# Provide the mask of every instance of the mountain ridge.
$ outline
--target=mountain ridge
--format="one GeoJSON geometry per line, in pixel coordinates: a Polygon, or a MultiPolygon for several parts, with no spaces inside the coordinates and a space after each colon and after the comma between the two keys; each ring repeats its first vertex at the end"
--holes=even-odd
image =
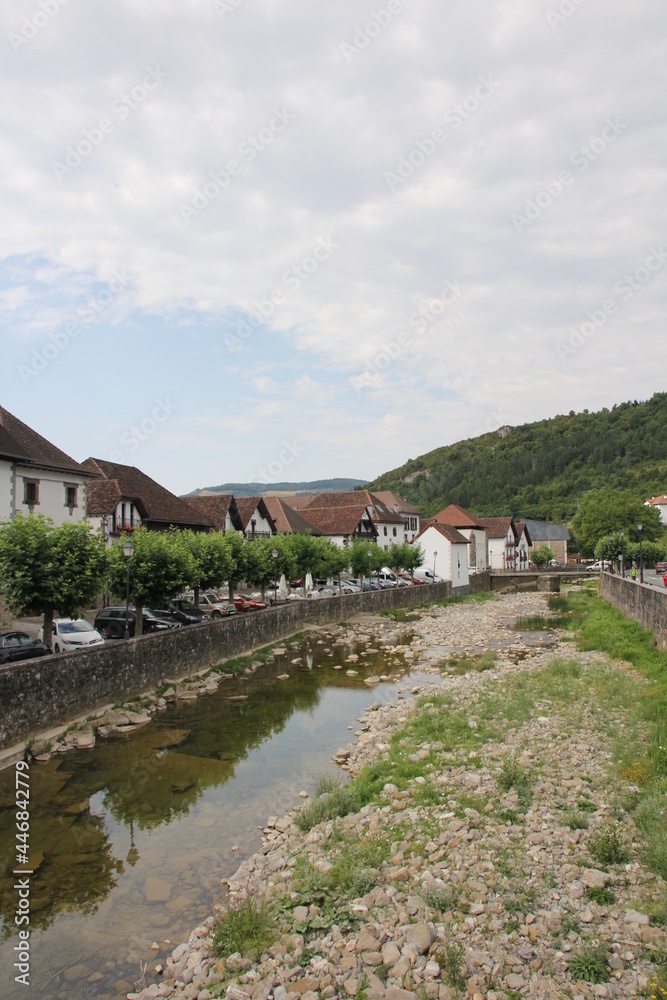
{"type": "Polygon", "coordinates": [[[230,494],[240,497],[274,495],[294,495],[324,492],[340,492],[365,486],[366,480],[347,478],[333,478],[304,482],[286,482],[269,484],[265,483],[227,483],[216,486],[197,489],[183,496],[190,498],[203,495],[230,494]]]}

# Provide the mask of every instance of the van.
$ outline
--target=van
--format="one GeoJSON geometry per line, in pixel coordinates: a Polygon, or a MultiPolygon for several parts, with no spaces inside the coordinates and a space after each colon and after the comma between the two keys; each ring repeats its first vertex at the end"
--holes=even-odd
{"type": "Polygon", "coordinates": [[[390,587],[388,588],[396,587],[398,582],[395,573],[387,567],[383,567],[377,575],[379,578],[380,586],[385,588],[390,587]]]}
{"type": "Polygon", "coordinates": [[[414,570],[413,577],[418,580],[422,581],[424,583],[440,583],[445,582],[442,578],[437,575],[434,575],[432,570],[421,567],[414,570]]]}

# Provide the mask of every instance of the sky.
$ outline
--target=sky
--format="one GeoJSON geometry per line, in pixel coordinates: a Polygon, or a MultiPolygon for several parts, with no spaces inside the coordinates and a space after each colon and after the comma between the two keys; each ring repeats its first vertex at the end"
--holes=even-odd
{"type": "Polygon", "coordinates": [[[89,456],[134,464],[177,493],[230,481],[298,481],[339,476],[371,479],[428,450],[485,432],[584,408],[592,410],[666,389],[667,173],[667,6],[656,0],[471,0],[453,5],[432,0],[317,3],[293,0],[6,0],[0,12],[3,189],[0,213],[0,342],[2,405],[80,462],[89,456]]]}

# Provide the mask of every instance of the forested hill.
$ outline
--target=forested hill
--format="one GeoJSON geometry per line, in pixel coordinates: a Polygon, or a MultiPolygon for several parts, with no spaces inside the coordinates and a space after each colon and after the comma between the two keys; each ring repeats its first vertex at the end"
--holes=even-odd
{"type": "Polygon", "coordinates": [[[430,517],[449,503],[458,504],[481,516],[506,515],[565,522],[575,514],[578,501],[587,490],[606,487],[628,489],[639,499],[667,492],[667,393],[658,393],[646,402],[628,402],[594,413],[584,411],[494,432],[435,450],[375,479],[370,488],[394,490],[430,517]]]}

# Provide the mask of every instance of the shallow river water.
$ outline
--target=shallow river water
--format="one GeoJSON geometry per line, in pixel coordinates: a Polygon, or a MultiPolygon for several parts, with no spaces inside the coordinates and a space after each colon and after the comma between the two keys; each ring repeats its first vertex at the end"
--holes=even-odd
{"type": "MultiPolygon", "coordinates": [[[[368,675],[408,675],[409,668],[399,655],[380,652],[362,657],[353,665],[359,676],[347,677],[345,657],[365,650],[362,644],[332,645],[316,631],[252,675],[222,682],[216,693],[169,707],[141,729],[96,745],[92,751],[71,751],[30,769],[30,861],[35,873],[31,880],[31,988],[14,984],[14,963],[16,893],[12,874],[15,859],[14,768],[0,773],[0,910],[4,941],[0,947],[0,995],[8,1000],[26,996],[72,1000],[118,1000],[140,979],[140,962],[148,962],[147,982],[154,981],[149,972],[225,897],[220,881],[234,872],[242,859],[260,847],[261,830],[270,814],[280,816],[298,804],[300,790],[312,790],[316,776],[335,769],[330,756],[353,737],[349,729],[370,703],[397,698],[401,686],[389,681],[368,688],[363,682],[368,675]]],[[[413,670],[409,686],[425,678],[413,670]]]]}

